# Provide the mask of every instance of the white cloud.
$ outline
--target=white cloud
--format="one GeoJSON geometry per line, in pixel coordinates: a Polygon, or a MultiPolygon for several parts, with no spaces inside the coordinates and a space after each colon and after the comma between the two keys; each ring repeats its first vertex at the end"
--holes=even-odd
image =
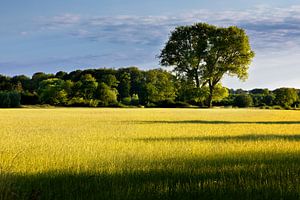
{"type": "Polygon", "coordinates": [[[196,22],[206,22],[222,26],[236,25],[245,29],[249,35],[254,48],[263,49],[277,48],[281,45],[292,47],[300,44],[300,6],[294,6],[287,8],[274,8],[262,6],[252,10],[240,11],[224,11],[220,12],[205,10],[194,11],[177,15],[163,16],[132,16],[128,15],[112,16],[83,16],[71,14],[67,14],[56,16],[45,22],[43,28],[64,32],[76,37],[90,41],[107,41],[113,43],[128,43],[146,45],[157,45],[165,41],[171,29],[179,25],[192,24],[196,22]]]}

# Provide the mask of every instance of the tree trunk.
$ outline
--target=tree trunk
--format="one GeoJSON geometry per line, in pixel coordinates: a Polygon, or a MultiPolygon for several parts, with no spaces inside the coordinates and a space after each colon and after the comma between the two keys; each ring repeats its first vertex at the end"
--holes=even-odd
{"type": "Polygon", "coordinates": [[[196,70],[195,75],[196,87],[199,88],[200,88],[200,84],[199,77],[197,72],[196,70]]]}
{"type": "Polygon", "coordinates": [[[209,85],[209,92],[208,103],[208,107],[211,108],[212,108],[213,96],[214,87],[210,82],[209,85]]]}

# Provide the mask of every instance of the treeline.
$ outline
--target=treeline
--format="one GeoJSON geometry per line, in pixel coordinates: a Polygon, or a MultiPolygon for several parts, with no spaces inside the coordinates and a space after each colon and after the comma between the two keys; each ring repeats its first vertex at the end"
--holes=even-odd
{"type": "MultiPolygon", "coordinates": [[[[185,107],[194,106],[205,107],[210,96],[209,88],[205,86],[201,87],[197,87],[194,80],[171,73],[161,69],[156,69],[143,71],[135,67],[115,69],[97,69],[77,70],[69,73],[61,71],[54,74],[48,74],[40,72],[34,74],[31,78],[24,75],[20,75],[12,77],[0,75],[0,107],[17,107],[21,105],[28,105],[47,104],[57,106],[68,106],[93,107],[110,106],[114,107],[131,106],[162,107],[185,107]]],[[[257,89],[246,91],[241,89],[235,90],[226,88],[219,84],[215,88],[213,95],[213,105],[218,106],[254,107],[271,108],[292,108],[299,107],[300,90],[292,88],[280,88],[273,91],[266,89],[257,89]]]]}

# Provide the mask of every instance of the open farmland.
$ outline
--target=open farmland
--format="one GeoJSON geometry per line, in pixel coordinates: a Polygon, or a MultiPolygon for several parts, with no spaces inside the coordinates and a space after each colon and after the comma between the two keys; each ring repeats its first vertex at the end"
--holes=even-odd
{"type": "Polygon", "coordinates": [[[101,109],[76,108],[59,108],[55,109],[0,109],[0,199],[300,199],[300,111],[290,111],[243,109],[101,109]]]}

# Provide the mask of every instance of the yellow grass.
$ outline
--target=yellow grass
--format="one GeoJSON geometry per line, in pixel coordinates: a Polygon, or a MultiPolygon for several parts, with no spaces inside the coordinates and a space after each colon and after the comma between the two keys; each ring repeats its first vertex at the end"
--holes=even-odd
{"type": "MultiPolygon", "coordinates": [[[[273,179],[268,180],[272,183],[260,183],[270,189],[293,187],[289,193],[281,192],[282,197],[298,197],[300,193],[299,178],[300,134],[300,111],[288,111],[244,109],[102,109],[76,108],[58,108],[56,109],[0,109],[0,174],[16,177],[34,177],[48,173],[77,175],[90,174],[94,176],[106,174],[107,176],[119,174],[138,173],[163,173],[157,177],[170,173],[166,179],[171,181],[171,185],[164,179],[159,182],[137,182],[142,188],[138,191],[142,193],[148,190],[161,195],[153,197],[161,197],[172,198],[165,193],[178,184],[178,191],[183,188],[189,193],[188,186],[181,179],[179,172],[185,175],[184,180],[198,174],[197,184],[211,184],[215,181],[222,185],[210,186],[218,191],[219,187],[226,189],[224,185],[228,181],[232,184],[246,184],[241,191],[248,191],[246,197],[251,197],[251,191],[264,191],[263,188],[252,188],[256,181],[268,181],[266,174],[270,173],[273,179]],[[177,173],[178,178],[174,181],[171,173],[177,173]],[[275,176],[282,176],[283,180],[276,180],[275,176]],[[213,177],[202,178],[213,172],[213,177]],[[248,170],[252,170],[253,174],[247,174],[248,170]],[[161,183],[161,190],[156,188],[161,183]],[[230,180],[230,172],[234,180],[230,180]],[[251,179],[252,175],[259,176],[251,179]]],[[[32,195],[32,188],[22,190],[16,189],[14,182],[17,178],[10,178],[10,185],[3,189],[7,194],[1,198],[14,198],[13,193],[23,198],[32,195]]],[[[40,197],[45,199],[50,198],[48,192],[52,190],[40,188],[40,197]]],[[[130,187],[126,193],[130,196],[130,187]]],[[[236,190],[232,189],[231,196],[236,190]]],[[[35,188],[37,183],[32,183],[35,188]]],[[[124,187],[121,183],[118,187],[124,187]]]]}

